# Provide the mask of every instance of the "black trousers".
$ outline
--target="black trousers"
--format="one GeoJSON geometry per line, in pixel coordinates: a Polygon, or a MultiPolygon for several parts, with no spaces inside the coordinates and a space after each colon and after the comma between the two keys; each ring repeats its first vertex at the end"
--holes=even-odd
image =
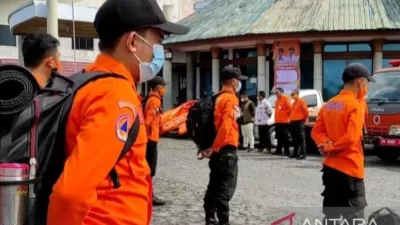
{"type": "Polygon", "coordinates": [[[304,121],[292,121],[290,124],[290,130],[293,141],[294,149],[294,155],[305,155],[306,153],[306,149],[305,130],[305,125],[304,121]]]}
{"type": "Polygon", "coordinates": [[[151,176],[154,177],[156,173],[157,161],[158,155],[157,142],[151,141],[149,140],[147,143],[146,155],[146,159],[151,171],[151,176]]]}
{"type": "Polygon", "coordinates": [[[340,219],[342,215],[345,222],[346,221],[350,224],[357,219],[364,218],[364,209],[367,205],[365,194],[365,187],[364,180],[352,177],[330,167],[324,166],[322,171],[323,173],[322,178],[325,188],[322,194],[323,198],[323,213],[325,214],[326,224],[335,224],[335,220],[340,219]]]}
{"type": "Polygon", "coordinates": [[[287,154],[289,154],[289,124],[287,123],[276,123],[275,125],[275,129],[277,141],[277,147],[276,152],[280,154],[281,152],[282,154],[282,148],[284,149],[284,153],[287,154]]]}
{"type": "Polygon", "coordinates": [[[219,153],[215,153],[211,156],[209,161],[210,173],[210,178],[206,193],[204,199],[204,207],[206,218],[206,220],[213,219],[217,215],[220,224],[229,224],[229,202],[233,196],[235,192],[237,183],[238,169],[238,164],[237,149],[232,146],[227,146],[222,148],[219,153]]]}
{"type": "Polygon", "coordinates": [[[239,128],[239,143],[240,147],[244,148],[242,147],[244,147],[243,144],[243,135],[241,129],[241,124],[238,124],[239,128]]]}
{"type": "Polygon", "coordinates": [[[267,148],[271,148],[271,142],[269,132],[269,126],[267,125],[258,125],[259,140],[260,144],[260,149],[267,148]]]}

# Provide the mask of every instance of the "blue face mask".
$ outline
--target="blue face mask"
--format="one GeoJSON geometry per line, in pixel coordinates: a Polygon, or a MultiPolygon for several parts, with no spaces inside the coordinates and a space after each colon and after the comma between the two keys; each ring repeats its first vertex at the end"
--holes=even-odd
{"type": "Polygon", "coordinates": [[[241,81],[238,81],[238,86],[236,88],[236,93],[239,93],[241,89],[242,85],[241,81]]]}
{"type": "Polygon", "coordinates": [[[138,58],[136,54],[134,54],[140,63],[139,65],[140,75],[139,83],[143,83],[148,81],[154,78],[161,70],[164,64],[165,59],[164,48],[161,44],[156,44],[152,45],[149,43],[143,38],[139,36],[146,43],[153,48],[153,58],[151,62],[143,62],[138,58]]]}

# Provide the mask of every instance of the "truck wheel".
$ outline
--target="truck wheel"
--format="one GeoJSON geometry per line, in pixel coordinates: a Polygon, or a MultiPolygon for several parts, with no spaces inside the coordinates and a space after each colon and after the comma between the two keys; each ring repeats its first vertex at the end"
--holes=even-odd
{"type": "Polygon", "coordinates": [[[271,145],[272,148],[276,148],[277,146],[277,141],[276,137],[275,126],[271,126],[273,127],[270,127],[269,132],[270,141],[271,145]]]}
{"type": "Polygon", "coordinates": [[[387,162],[396,162],[400,156],[400,152],[393,149],[388,148],[384,148],[380,147],[378,148],[374,148],[375,152],[376,152],[376,156],[381,160],[387,162]]]}

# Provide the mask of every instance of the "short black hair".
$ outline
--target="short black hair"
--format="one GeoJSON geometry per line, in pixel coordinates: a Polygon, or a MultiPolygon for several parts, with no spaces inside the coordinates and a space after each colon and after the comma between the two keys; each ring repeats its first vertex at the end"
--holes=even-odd
{"type": "Polygon", "coordinates": [[[294,49],[295,48],[291,47],[290,46],[289,51],[294,51],[294,49]]]}
{"type": "MultiPolygon", "coordinates": [[[[98,46],[100,51],[109,51],[113,50],[116,46],[118,42],[122,36],[122,35],[115,38],[99,39],[99,41],[98,46]]],[[[136,33],[143,37],[145,33],[143,28],[139,30],[137,30],[136,33]]]]}
{"type": "Polygon", "coordinates": [[[282,93],[284,93],[284,92],[283,88],[279,87],[278,88],[277,86],[276,91],[278,91],[282,93]]]}
{"type": "Polygon", "coordinates": [[[259,95],[263,97],[264,99],[266,96],[266,95],[265,91],[259,91],[259,95]]]}
{"type": "Polygon", "coordinates": [[[31,68],[36,67],[42,62],[44,58],[48,57],[50,53],[51,53],[59,47],[60,43],[58,39],[49,34],[45,33],[38,33],[36,34],[30,34],[26,35],[23,41],[22,46],[22,52],[25,66],[31,68]]]}
{"type": "Polygon", "coordinates": [[[284,52],[284,49],[283,48],[279,48],[278,51],[280,52],[284,52]]]}
{"type": "Polygon", "coordinates": [[[246,91],[243,91],[241,94],[241,96],[247,97],[248,95],[246,91]]]}

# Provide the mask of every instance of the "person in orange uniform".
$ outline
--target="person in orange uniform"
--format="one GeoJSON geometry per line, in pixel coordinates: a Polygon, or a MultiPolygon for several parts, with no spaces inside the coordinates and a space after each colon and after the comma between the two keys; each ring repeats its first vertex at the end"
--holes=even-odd
{"type": "Polygon", "coordinates": [[[277,148],[273,155],[282,155],[289,156],[289,130],[290,114],[292,106],[289,96],[284,95],[284,90],[278,86],[275,93],[277,98],[275,105],[275,127],[277,142],[277,148]],[[284,151],[282,154],[282,147],[284,151]]]}
{"type": "MultiPolygon", "coordinates": [[[[150,167],[151,173],[151,177],[155,177],[157,162],[158,153],[157,144],[160,138],[160,123],[162,112],[162,96],[166,93],[165,85],[167,84],[162,77],[158,76],[149,81],[148,84],[150,86],[151,90],[147,98],[144,108],[145,122],[148,139],[147,145],[146,156],[147,161],[150,167]]],[[[158,206],[166,204],[166,202],[154,196],[153,193],[153,205],[158,206]]]]}
{"type": "Polygon", "coordinates": [[[216,224],[223,225],[229,225],[229,202],[235,193],[237,181],[238,165],[237,151],[239,143],[239,128],[236,121],[240,115],[239,101],[237,94],[241,88],[241,81],[248,78],[242,75],[240,69],[232,67],[226,67],[221,73],[221,78],[223,85],[218,97],[216,98],[214,114],[214,122],[217,133],[213,144],[211,148],[204,151],[202,155],[210,159],[209,163],[210,171],[210,179],[204,199],[204,205],[206,225],[212,225],[216,224]]]}
{"type": "Polygon", "coordinates": [[[294,151],[290,158],[296,158],[300,160],[306,158],[306,152],[305,129],[305,124],[308,119],[308,109],[307,102],[303,99],[299,97],[299,91],[300,90],[296,89],[292,91],[291,95],[294,101],[292,105],[290,116],[290,128],[291,134],[293,141],[294,147],[294,151]]]}
{"type": "Polygon", "coordinates": [[[50,197],[49,207],[46,225],[150,225],[152,210],[152,187],[150,170],[145,158],[147,138],[141,105],[137,95],[136,84],[148,81],[155,77],[162,67],[164,62],[164,50],[161,44],[166,33],[185,34],[189,29],[173,23],[167,22],[156,0],[108,0],[103,3],[95,17],[94,25],[98,35],[100,53],[93,64],[87,66],[86,71],[101,71],[117,74],[120,78],[112,77],[95,80],[79,90],[75,96],[66,126],[66,149],[67,159],[65,163],[63,172],[53,187],[53,191],[50,197]],[[127,135],[137,116],[141,122],[138,136],[131,149],[121,160],[117,161],[128,135],[127,135]],[[115,189],[108,174],[113,167],[119,175],[120,187],[115,189]]]}
{"type": "Polygon", "coordinates": [[[45,33],[38,33],[36,34],[29,34],[25,36],[22,45],[22,52],[23,56],[24,64],[32,73],[37,81],[40,87],[45,87],[49,82],[53,74],[57,74],[60,70],[61,66],[60,57],[60,53],[58,49],[60,43],[58,39],[49,34],[45,33]]]}
{"type": "Polygon", "coordinates": [[[364,122],[364,109],[357,96],[365,96],[367,88],[368,81],[374,82],[366,67],[359,63],[352,63],[347,66],[342,75],[342,79],[344,83],[344,88],[339,94],[328,101],[321,109],[311,133],[312,137],[319,148],[321,153],[324,157],[322,178],[325,188],[322,194],[324,196],[323,203],[323,211],[328,224],[333,224],[335,219],[339,219],[342,215],[347,223],[352,223],[354,219],[364,218],[364,209],[367,205],[365,194],[364,175],[364,156],[361,144],[362,130],[364,122]]]}

